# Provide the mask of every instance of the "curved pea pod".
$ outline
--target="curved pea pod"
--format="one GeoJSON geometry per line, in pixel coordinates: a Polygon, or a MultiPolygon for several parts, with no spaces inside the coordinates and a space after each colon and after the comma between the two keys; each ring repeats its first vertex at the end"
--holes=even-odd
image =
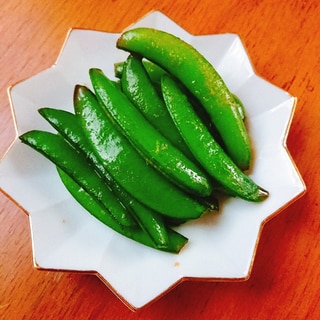
{"type": "MultiPolygon", "coordinates": [[[[222,142],[218,132],[208,116],[208,113],[203,108],[199,102],[189,90],[183,85],[179,82],[180,87],[187,96],[197,113],[201,118],[203,122],[207,125],[211,132],[216,138],[219,143],[223,146],[223,142],[222,142]]],[[[163,75],[168,74],[165,70],[156,64],[146,59],[142,59],[142,64],[149,78],[158,94],[162,97],[161,83],[161,79],[163,75]]],[[[125,61],[114,64],[115,76],[121,79],[124,71],[125,61]]],[[[238,97],[234,95],[236,101],[238,105],[239,112],[241,112],[242,117],[244,120],[244,107],[242,103],[238,97]]],[[[190,155],[190,151],[184,144],[183,149],[184,150],[188,149],[186,155],[194,161],[195,161],[194,156],[190,155]]],[[[177,83],[179,81],[176,79],[177,83]]],[[[144,88],[144,85],[141,86],[144,88]]]]}
{"type": "Polygon", "coordinates": [[[145,159],[134,149],[130,143],[119,131],[96,98],[93,92],[84,86],[78,86],[76,98],[78,101],[74,104],[76,114],[80,117],[82,126],[86,135],[89,140],[96,155],[101,163],[107,170],[122,188],[143,204],[161,214],[175,218],[187,219],[194,219],[199,217],[209,208],[207,204],[201,203],[193,199],[172,183],[156,170],[146,163],[145,159]]]}
{"type": "Polygon", "coordinates": [[[158,93],[150,79],[147,72],[144,67],[141,58],[136,56],[130,55],[124,63],[122,75],[120,79],[122,90],[133,104],[155,128],[177,148],[190,158],[192,156],[182,137],[174,124],[162,98],[158,93]]]}
{"type": "Polygon", "coordinates": [[[60,169],[58,168],[59,175],[64,185],[77,202],[81,205],[96,218],[110,228],[126,237],[149,247],[160,250],[172,253],[179,253],[188,241],[188,239],[182,235],[169,228],[167,229],[168,237],[168,242],[166,246],[157,246],[154,242],[144,230],[139,228],[131,228],[120,226],[109,216],[99,202],[88,193],[73,180],[70,176],[60,169]]]}
{"type": "Polygon", "coordinates": [[[139,223],[140,227],[147,233],[154,243],[158,248],[166,248],[169,244],[169,238],[168,231],[166,226],[162,215],[147,207],[143,205],[135,199],[132,199],[130,204],[136,218],[139,223]]]}
{"type": "MultiPolygon", "coordinates": [[[[166,227],[164,224],[163,217],[149,208],[146,207],[141,204],[121,187],[99,161],[93,150],[91,145],[82,130],[80,119],[76,115],[64,110],[49,108],[40,108],[39,112],[73,147],[84,155],[88,161],[100,175],[102,179],[106,182],[110,189],[119,200],[131,214],[144,231],[148,233],[151,238],[158,247],[165,247],[168,243],[168,237],[166,227]]],[[[76,86],[75,91],[75,103],[79,102],[76,96],[78,91],[76,86]]]]}
{"type": "Polygon", "coordinates": [[[208,113],[211,119],[218,131],[225,145],[227,152],[236,164],[243,170],[248,169],[251,163],[251,151],[250,140],[248,134],[237,105],[232,94],[221,77],[209,61],[198,51],[192,46],[181,39],[169,33],[151,28],[136,28],[124,32],[119,38],[117,42],[117,47],[130,52],[138,54],[156,63],[182,82],[191,93],[197,98],[208,113]]]}
{"type": "Polygon", "coordinates": [[[112,119],[122,133],[130,142],[139,153],[144,157],[147,162],[171,181],[187,192],[199,196],[210,196],[212,189],[211,184],[206,174],[193,162],[183,154],[180,150],[175,147],[149,123],[141,113],[134,107],[125,94],[118,89],[105,75],[100,69],[90,69],[90,76],[92,84],[98,99],[103,106],[105,111],[112,119]]]}
{"type": "Polygon", "coordinates": [[[169,111],[176,125],[179,129],[187,144],[195,157],[212,177],[228,190],[240,197],[247,200],[256,202],[264,200],[268,196],[268,192],[261,188],[248,176],[239,169],[214,139],[207,128],[199,118],[192,107],[187,98],[182,92],[174,80],[167,76],[163,76],[162,81],[162,88],[165,101],[169,111]]]}
{"type": "Polygon", "coordinates": [[[130,214],[114,195],[101,178],[87,162],[85,157],[69,145],[61,135],[56,134],[49,132],[37,130],[33,130],[23,134],[19,138],[24,143],[40,153],[47,158],[53,163],[69,174],[74,180],[104,206],[105,210],[121,225],[126,226],[136,226],[136,223],[130,214]]]}

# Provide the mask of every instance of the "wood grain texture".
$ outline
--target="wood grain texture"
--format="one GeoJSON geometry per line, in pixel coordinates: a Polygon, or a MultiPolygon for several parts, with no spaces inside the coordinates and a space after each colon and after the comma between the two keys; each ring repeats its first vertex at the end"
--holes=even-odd
{"type": "Polygon", "coordinates": [[[307,194],[267,223],[263,231],[250,279],[246,282],[230,283],[185,282],[154,303],[135,313],[129,311],[98,278],[92,275],[34,270],[32,262],[32,249],[28,216],[0,192],[0,319],[28,319],[152,319],[156,320],[189,319],[320,319],[320,239],[319,204],[320,172],[319,168],[320,122],[320,5],[318,0],[283,0],[231,0],[175,1],[169,0],[149,1],[105,0],[74,1],[57,0],[53,2],[30,0],[26,2],[9,0],[1,2],[0,21],[0,156],[5,153],[15,134],[7,93],[8,86],[51,66],[56,60],[69,28],[76,27],[118,32],[151,10],[160,10],[190,32],[196,34],[206,34],[231,32],[239,34],[246,47],[257,73],[299,98],[287,143],[290,151],[306,183],[308,190],[307,194]]]}

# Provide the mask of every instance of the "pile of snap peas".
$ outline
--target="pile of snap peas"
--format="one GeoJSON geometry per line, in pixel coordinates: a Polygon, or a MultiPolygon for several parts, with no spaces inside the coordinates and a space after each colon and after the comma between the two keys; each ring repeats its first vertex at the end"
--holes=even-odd
{"type": "Polygon", "coordinates": [[[47,157],[56,167],[61,181],[74,198],[95,217],[114,230],[127,237],[149,247],[178,254],[188,241],[186,237],[174,230],[175,226],[200,217],[207,211],[218,209],[217,191],[249,201],[260,202],[268,197],[268,192],[256,184],[244,171],[250,168],[252,155],[249,136],[245,124],[245,110],[240,100],[231,92],[215,69],[195,48],[170,33],[150,28],[135,28],[122,33],[116,44],[117,48],[129,52],[127,60],[114,63],[116,81],[107,77],[101,69],[91,68],[89,72],[92,88],[76,84],[73,95],[74,112],[46,107],[39,109],[39,113],[55,129],[56,133],[37,130],[28,131],[19,137],[21,141],[47,157]]]}

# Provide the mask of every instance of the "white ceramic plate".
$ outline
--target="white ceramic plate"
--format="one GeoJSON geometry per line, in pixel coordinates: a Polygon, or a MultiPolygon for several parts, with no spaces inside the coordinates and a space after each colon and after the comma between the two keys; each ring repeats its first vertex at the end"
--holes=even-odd
{"type": "MultiPolygon", "coordinates": [[[[244,280],[249,278],[262,227],[266,221],[304,193],[305,186],[286,147],[286,138],[295,107],[296,99],[255,74],[239,36],[232,34],[193,36],[159,12],[153,12],[137,22],[134,26],[148,26],[168,31],[184,39],[193,45],[208,58],[220,73],[232,91],[242,99],[247,109],[248,125],[254,149],[254,161],[251,175],[256,182],[270,192],[270,197],[265,202],[256,204],[237,199],[229,199],[221,204],[221,212],[217,215],[207,215],[197,221],[182,226],[177,229],[189,238],[189,244],[177,255],[160,252],[138,244],[113,232],[91,216],[71,198],[60,182],[54,166],[42,156],[16,140],[0,163],[0,183],[2,190],[17,202],[29,214],[35,267],[40,269],[80,271],[96,273],[130,308],[137,309],[149,303],[185,279],[232,280],[244,280]]],[[[75,84],[90,85],[88,69],[94,66],[103,69],[106,74],[113,78],[113,63],[124,60],[128,54],[115,48],[115,43],[120,34],[86,30],[72,29],[68,34],[66,41],[56,64],[40,73],[11,87],[9,93],[19,135],[30,129],[52,130],[37,112],[38,107],[48,106],[72,111],[72,97],[75,84]]]]}

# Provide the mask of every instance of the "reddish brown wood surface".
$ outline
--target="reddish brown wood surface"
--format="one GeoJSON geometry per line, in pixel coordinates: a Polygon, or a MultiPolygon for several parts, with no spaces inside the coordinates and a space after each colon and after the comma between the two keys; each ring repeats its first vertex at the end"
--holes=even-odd
{"type": "Polygon", "coordinates": [[[198,34],[209,34],[231,32],[239,34],[244,42],[257,73],[299,98],[287,143],[290,151],[306,183],[308,190],[307,194],[267,223],[263,230],[251,276],[248,281],[239,283],[220,283],[184,282],[158,301],[135,313],[130,311],[96,276],[72,273],[41,271],[33,269],[30,231],[28,217],[15,204],[0,193],[0,319],[7,319],[162,319],[320,319],[320,244],[319,201],[320,179],[319,160],[320,130],[320,5],[318,0],[285,1],[271,0],[229,0],[177,1],[167,0],[155,1],[99,0],[83,1],[46,1],[32,0],[26,1],[9,0],[1,2],[0,19],[0,156],[4,154],[14,136],[14,128],[6,90],[9,85],[26,78],[52,65],[56,60],[69,28],[76,27],[118,32],[151,10],[160,10],[191,33],[198,34]]]}

